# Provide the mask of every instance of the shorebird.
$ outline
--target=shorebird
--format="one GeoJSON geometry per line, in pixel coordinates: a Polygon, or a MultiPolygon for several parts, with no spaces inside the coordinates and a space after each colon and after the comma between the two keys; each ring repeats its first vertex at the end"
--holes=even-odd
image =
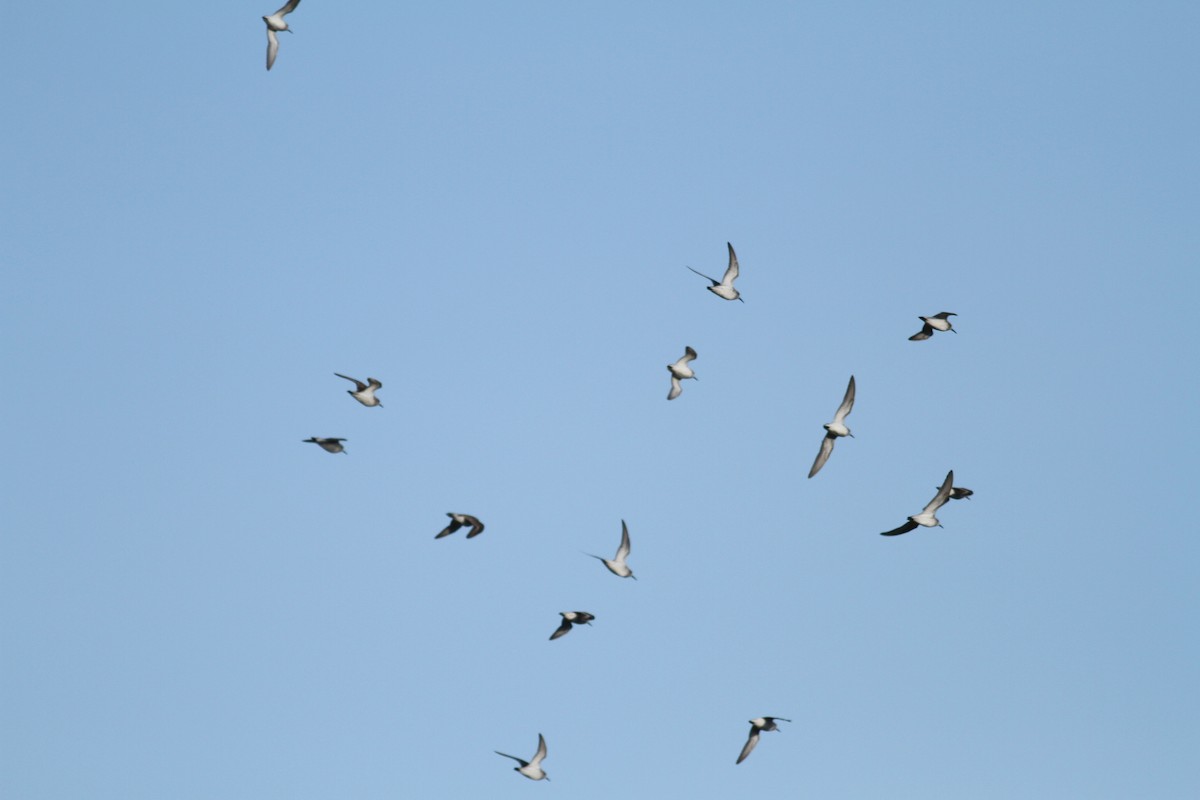
{"type": "Polygon", "coordinates": [[[910,532],[919,526],[930,527],[942,527],[935,514],[939,508],[947,502],[952,491],[953,477],[952,469],[947,475],[943,483],[933,498],[919,514],[908,517],[906,523],[895,529],[880,534],[886,536],[894,536],[910,532]]]}
{"type": "Polygon", "coordinates": [[[328,438],[312,437],[302,441],[316,444],[329,453],[344,453],[344,448],[342,444],[346,439],[342,438],[328,438]]]}
{"type": "Polygon", "coordinates": [[[447,536],[457,531],[465,525],[470,526],[470,530],[466,536],[467,540],[483,532],[484,528],[484,524],[477,518],[471,515],[457,513],[447,512],[447,516],[451,517],[451,522],[440,532],[435,537],[435,539],[447,536]]]}
{"type": "Polygon", "coordinates": [[[516,761],[521,765],[513,769],[531,780],[550,780],[540,764],[547,754],[547,750],[544,738],[539,732],[539,742],[537,752],[529,762],[524,760],[498,751],[493,752],[516,761]]]}
{"type": "Polygon", "coordinates": [[[382,407],[381,403],[375,395],[375,391],[382,388],[382,384],[374,378],[368,378],[368,383],[365,384],[354,378],[338,373],[334,373],[336,376],[353,382],[356,386],[356,390],[347,390],[348,395],[349,394],[365,406],[372,407],[377,406],[382,407]]]}
{"type": "Polygon", "coordinates": [[[739,266],[732,244],[727,242],[729,257],[729,265],[720,282],[690,267],[687,268],[710,281],[712,285],[707,287],[709,291],[726,300],[741,300],[740,293],[734,288],[733,283],[739,275],[739,266]]]}
{"type": "Polygon", "coordinates": [[[619,577],[627,577],[637,579],[625,562],[631,550],[629,534],[626,523],[622,519],[622,538],[613,560],[609,560],[589,553],[587,555],[602,561],[608,570],[619,577]]]}
{"type": "Polygon", "coordinates": [[[833,421],[823,426],[827,432],[821,444],[820,449],[809,473],[807,478],[812,478],[823,467],[833,450],[835,440],[840,437],[853,436],[849,428],[844,424],[844,420],[852,410],[855,399],[855,379],[852,374],[842,402],[835,414],[833,421]]]}
{"type": "Polygon", "coordinates": [[[951,491],[948,498],[952,500],[965,499],[970,499],[974,492],[971,489],[963,487],[952,487],[951,491]]]}
{"type": "Polygon", "coordinates": [[[571,612],[559,612],[563,619],[559,627],[555,630],[549,638],[552,641],[565,635],[569,632],[574,624],[586,624],[590,625],[595,616],[587,612],[579,611],[573,611],[571,612]]]}
{"type": "Polygon", "coordinates": [[[943,332],[947,331],[956,332],[953,329],[948,317],[958,315],[953,312],[941,312],[930,317],[919,316],[918,318],[923,321],[923,328],[917,333],[908,338],[912,341],[920,341],[930,338],[935,330],[943,332]]]}
{"type": "Polygon", "coordinates": [[[267,57],[267,70],[271,69],[275,61],[279,45],[276,33],[282,31],[291,31],[284,17],[295,10],[301,0],[289,0],[287,3],[270,16],[263,16],[262,18],[266,25],[268,42],[267,57]]]}
{"type": "Polygon", "coordinates": [[[696,351],[688,345],[685,349],[685,355],[672,364],[668,364],[667,368],[671,375],[671,388],[667,399],[672,400],[678,397],[682,392],[681,379],[697,379],[694,371],[688,364],[697,357],[696,351]]]}
{"type": "Polygon", "coordinates": [[[769,717],[769,716],[750,720],[751,727],[748,739],[743,748],[736,762],[738,764],[745,760],[758,743],[761,731],[779,731],[776,720],[792,722],[785,718],[769,717]]]}

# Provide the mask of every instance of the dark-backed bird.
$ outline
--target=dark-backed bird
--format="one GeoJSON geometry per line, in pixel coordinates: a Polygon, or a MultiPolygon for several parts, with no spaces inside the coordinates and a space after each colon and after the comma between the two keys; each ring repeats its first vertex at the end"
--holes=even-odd
{"type": "Polygon", "coordinates": [[[344,452],[344,448],[342,444],[347,439],[341,438],[328,438],[312,437],[302,441],[316,444],[329,453],[340,453],[344,452]]]}
{"type": "Polygon", "coordinates": [[[484,528],[484,524],[477,518],[471,515],[451,512],[447,512],[447,516],[451,518],[451,522],[440,532],[435,537],[435,539],[442,538],[451,534],[457,531],[464,526],[470,526],[470,530],[466,536],[467,540],[483,532],[484,528]]]}
{"type": "Polygon", "coordinates": [[[760,733],[764,731],[779,731],[776,720],[792,722],[785,718],[769,717],[769,716],[750,720],[751,727],[748,739],[735,763],[739,764],[743,762],[758,744],[760,733]]]}
{"type": "Polygon", "coordinates": [[[570,631],[573,625],[580,624],[586,624],[590,625],[595,616],[587,612],[579,611],[559,612],[563,618],[562,622],[549,638],[552,641],[565,635],[570,631]]]}
{"type": "Polygon", "coordinates": [[[958,315],[953,312],[941,312],[930,317],[919,316],[918,318],[923,321],[923,326],[921,330],[908,338],[912,341],[920,341],[930,338],[935,330],[943,332],[950,331],[957,333],[953,329],[948,317],[958,315]]]}

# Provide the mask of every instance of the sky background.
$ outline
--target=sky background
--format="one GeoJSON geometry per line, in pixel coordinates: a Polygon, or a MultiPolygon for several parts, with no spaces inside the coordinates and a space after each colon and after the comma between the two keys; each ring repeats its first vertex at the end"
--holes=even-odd
{"type": "Polygon", "coordinates": [[[269,74],[261,19],[276,3],[222,2],[189,6],[129,3],[9,4],[0,31],[4,107],[0,314],[7,452],[0,566],[0,795],[17,800],[618,797],[1189,798],[1200,796],[1200,716],[1195,455],[1200,446],[1196,297],[1200,225],[1200,8],[1193,3],[494,2],[300,4],[269,74]],[[941,509],[943,528],[879,537],[922,508],[950,468],[976,496],[941,509]],[[852,373],[859,388],[847,438],[814,480],[804,478],[852,373]],[[739,253],[744,304],[716,299],[685,266],[720,276],[729,240],[739,253]],[[531,784],[492,750],[530,757],[543,732],[551,783],[531,784]],[[612,557],[626,519],[637,581],[617,579],[584,552],[612,557]],[[670,404],[665,366],[691,345],[698,377],[670,404]],[[383,408],[360,407],[334,372],[381,379],[383,408]],[[753,716],[793,718],[735,767],[753,716]],[[433,540],[451,510],[480,516],[484,535],[433,540]],[[952,310],[958,332],[909,343],[923,315],[952,310]],[[592,611],[595,624],[548,643],[563,610],[592,611]],[[329,455],[301,439],[345,436],[347,455],[329,455]]]}

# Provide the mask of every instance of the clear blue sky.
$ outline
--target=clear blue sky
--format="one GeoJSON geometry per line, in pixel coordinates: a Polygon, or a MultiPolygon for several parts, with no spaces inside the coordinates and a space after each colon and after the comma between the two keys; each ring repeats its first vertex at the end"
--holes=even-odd
{"type": "Polygon", "coordinates": [[[0,566],[0,795],[17,800],[629,797],[1000,798],[1200,797],[1197,475],[1200,19],[1195,3],[432,3],[302,2],[268,74],[262,20],[279,2],[130,3],[14,4],[4,12],[2,311],[6,469],[0,566]],[[924,506],[949,468],[976,496],[942,509],[943,528],[879,537],[924,506]],[[859,384],[851,429],[817,478],[804,478],[851,373],[859,384]],[[744,305],[715,299],[685,266],[720,275],[728,240],[738,249],[744,305]],[[528,757],[545,733],[550,784],[531,784],[492,750],[528,757]],[[612,556],[626,519],[638,581],[619,580],[583,552],[612,556]],[[668,404],[666,369],[689,344],[700,353],[682,397],[668,404]],[[334,371],[382,380],[382,410],[358,406],[334,371]],[[792,717],[735,768],[752,716],[792,717]],[[478,514],[488,531],[434,541],[450,510],[478,514]],[[919,316],[946,310],[960,331],[913,344],[919,316]],[[548,643],[562,610],[592,611],[596,624],[548,643]],[[311,435],[348,438],[345,456],[300,442],[311,435]]]}

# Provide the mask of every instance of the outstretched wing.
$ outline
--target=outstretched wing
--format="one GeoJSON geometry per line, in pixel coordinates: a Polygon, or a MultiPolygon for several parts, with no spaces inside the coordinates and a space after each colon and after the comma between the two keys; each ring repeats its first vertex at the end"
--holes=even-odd
{"type": "Polygon", "coordinates": [[[470,515],[463,515],[465,522],[471,526],[471,530],[467,534],[466,538],[471,538],[478,535],[483,532],[485,525],[477,518],[470,515]]]}
{"type": "Polygon", "coordinates": [[[271,69],[276,59],[279,45],[275,31],[268,27],[267,30],[268,45],[267,52],[267,71],[271,69]]]}
{"type": "MultiPolygon", "coordinates": [[[[338,377],[351,381],[356,385],[356,391],[362,392],[368,388],[366,384],[354,378],[338,373],[333,373],[338,377]]],[[[373,379],[368,379],[373,381],[373,379]]]]}
{"type": "Polygon", "coordinates": [[[732,286],[733,281],[739,276],[739,264],[732,244],[727,242],[729,257],[729,264],[721,282],[723,284],[732,286]]]}
{"type": "Polygon", "coordinates": [[[918,341],[925,340],[931,337],[933,333],[933,328],[926,323],[923,326],[922,330],[915,334],[909,337],[909,341],[918,341]]]}
{"type": "Polygon", "coordinates": [[[537,767],[540,763],[547,755],[547,747],[543,735],[539,732],[539,743],[537,751],[530,763],[532,766],[537,767]]]}
{"type": "Polygon", "coordinates": [[[615,560],[622,561],[627,558],[631,550],[630,538],[627,526],[624,520],[622,520],[622,536],[620,545],[616,553],[615,560]]]}
{"type": "Polygon", "coordinates": [[[718,281],[702,273],[689,266],[687,268],[697,274],[705,278],[710,281],[713,286],[720,285],[720,281],[718,281]]]}
{"type": "Polygon", "coordinates": [[[831,434],[827,434],[824,438],[821,443],[820,449],[807,477],[811,478],[820,471],[828,459],[833,450],[835,437],[831,434]]]}
{"type": "Polygon", "coordinates": [[[834,422],[841,424],[851,411],[854,405],[856,389],[855,380],[854,376],[852,375],[842,402],[835,414],[834,422]]]}
{"type": "Polygon", "coordinates": [[[903,534],[911,531],[918,527],[918,524],[910,519],[903,525],[890,531],[881,533],[881,535],[888,536],[894,536],[903,534]]]}
{"type": "Polygon", "coordinates": [[[291,13],[299,4],[300,0],[290,0],[286,4],[275,12],[275,16],[282,16],[291,13]]]}
{"type": "Polygon", "coordinates": [[[451,534],[459,530],[463,525],[463,523],[457,520],[452,518],[451,522],[440,532],[434,537],[437,539],[451,534]]]}
{"type": "Polygon", "coordinates": [[[552,634],[548,639],[552,641],[565,635],[572,629],[572,622],[564,617],[560,625],[552,634]]]}
{"type": "Polygon", "coordinates": [[[682,385],[680,379],[672,375],[671,378],[671,387],[667,399],[672,400],[676,399],[682,392],[682,385]]]}
{"type": "Polygon", "coordinates": [[[757,745],[760,737],[759,730],[752,726],[750,734],[735,764],[739,764],[743,762],[757,745]]]}
{"type": "Polygon", "coordinates": [[[935,496],[924,508],[923,513],[928,514],[934,514],[943,505],[948,501],[950,493],[952,489],[953,477],[953,472],[951,469],[948,473],[942,485],[935,496]]]}

